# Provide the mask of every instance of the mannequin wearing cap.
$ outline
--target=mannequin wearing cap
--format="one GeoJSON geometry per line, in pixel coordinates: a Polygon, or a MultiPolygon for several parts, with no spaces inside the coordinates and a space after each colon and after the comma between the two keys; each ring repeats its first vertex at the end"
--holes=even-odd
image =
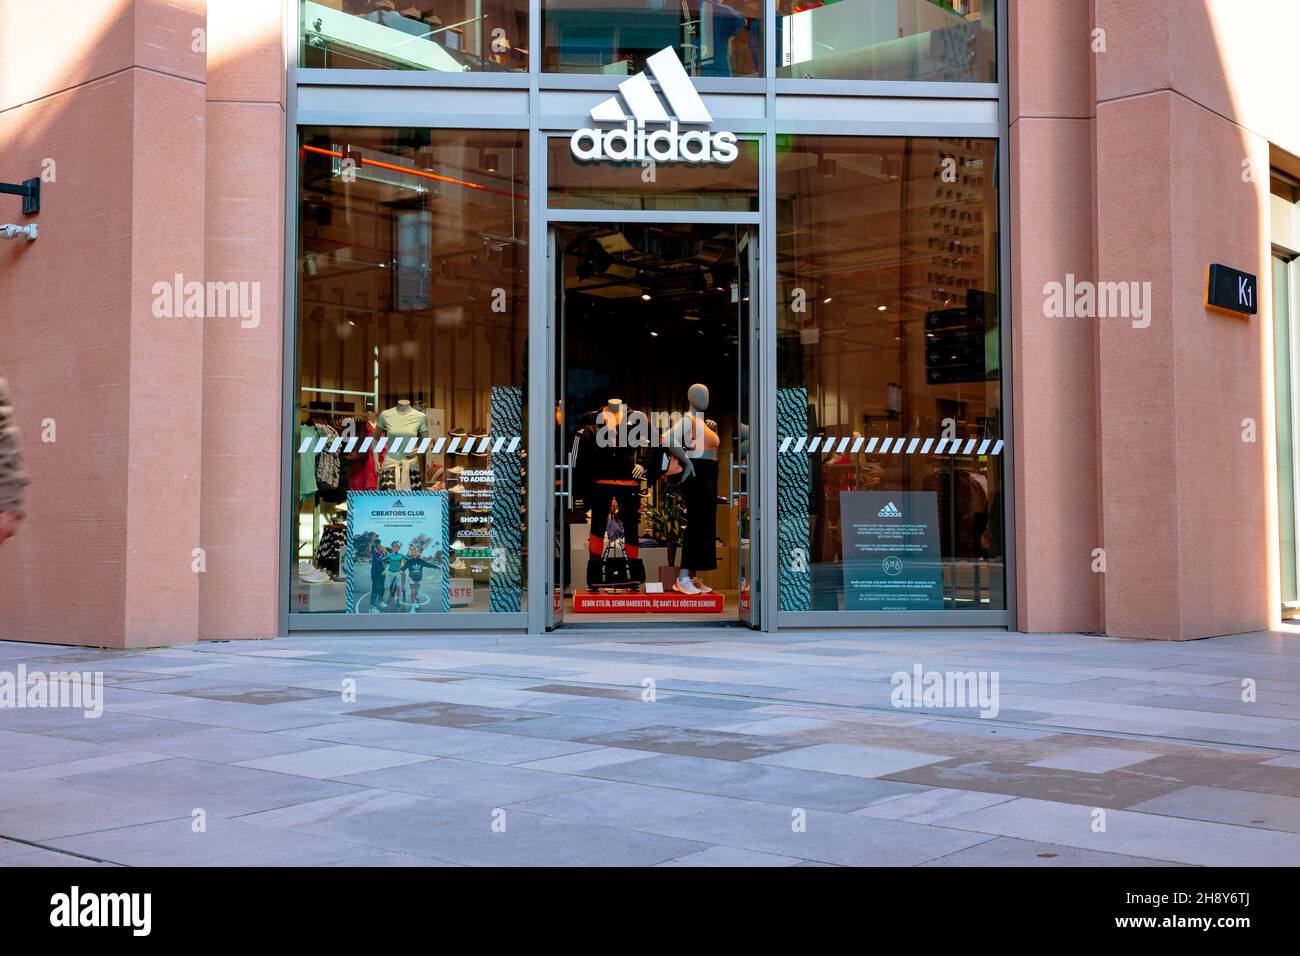
{"type": "Polygon", "coordinates": [[[623,427],[631,414],[621,398],[611,397],[596,415],[593,423],[581,429],[575,439],[571,455],[574,491],[592,511],[588,551],[597,558],[603,552],[605,532],[612,504],[616,504],[619,518],[625,529],[626,553],[629,558],[638,558],[640,494],[640,483],[646,472],[639,460],[645,443],[631,440],[634,430],[623,427]]]}
{"type": "Polygon", "coordinates": [[[710,396],[707,386],[698,383],[690,386],[687,393],[689,411],[673,429],[661,436],[661,444],[680,462],[682,470],[681,491],[685,516],[681,569],[673,587],[676,592],[694,595],[713,590],[698,580],[698,573],[716,569],[716,521],[719,435],[702,413],[708,408],[710,396]]]}

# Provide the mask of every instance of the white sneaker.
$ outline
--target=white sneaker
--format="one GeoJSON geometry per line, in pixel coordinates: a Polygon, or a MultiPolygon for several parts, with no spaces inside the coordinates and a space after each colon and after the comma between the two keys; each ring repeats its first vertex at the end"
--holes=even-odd
{"type": "Polygon", "coordinates": [[[676,592],[689,595],[699,595],[701,592],[689,578],[680,578],[673,584],[673,590],[676,592]]]}
{"type": "Polygon", "coordinates": [[[704,594],[711,593],[714,591],[698,577],[692,580],[699,590],[699,592],[704,594]]]}
{"type": "Polygon", "coordinates": [[[328,580],[328,575],[325,571],[318,569],[314,569],[310,572],[300,573],[299,577],[301,581],[308,583],[321,583],[328,580]]]}

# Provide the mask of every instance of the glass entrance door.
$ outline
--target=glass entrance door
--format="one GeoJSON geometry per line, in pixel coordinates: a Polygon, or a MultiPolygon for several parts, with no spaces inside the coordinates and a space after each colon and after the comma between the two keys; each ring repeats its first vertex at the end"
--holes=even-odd
{"type": "Polygon", "coordinates": [[[758,336],[757,235],[751,226],[728,223],[567,222],[553,225],[548,236],[548,368],[555,415],[548,448],[555,487],[548,539],[552,544],[548,629],[563,625],[653,626],[757,625],[758,517],[750,491],[757,488],[757,391],[750,378],[758,336]]]}

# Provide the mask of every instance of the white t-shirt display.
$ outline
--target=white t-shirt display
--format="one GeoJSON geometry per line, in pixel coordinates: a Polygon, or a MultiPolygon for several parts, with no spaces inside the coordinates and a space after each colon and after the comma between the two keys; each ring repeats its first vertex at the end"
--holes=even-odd
{"type": "Polygon", "coordinates": [[[386,460],[402,461],[415,457],[415,453],[407,450],[407,441],[402,441],[402,450],[395,453],[390,450],[391,441],[396,438],[407,439],[414,437],[422,438],[428,435],[428,422],[426,413],[412,407],[409,411],[403,412],[395,407],[381,411],[376,423],[377,432],[386,433],[390,440],[385,447],[386,460]]]}

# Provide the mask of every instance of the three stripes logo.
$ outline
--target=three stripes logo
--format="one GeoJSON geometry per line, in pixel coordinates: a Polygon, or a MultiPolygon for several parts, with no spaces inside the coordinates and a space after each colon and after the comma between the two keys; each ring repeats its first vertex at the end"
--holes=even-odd
{"type": "Polygon", "coordinates": [[[878,517],[895,518],[903,517],[903,514],[891,500],[878,512],[878,517]]]}
{"type": "Polygon", "coordinates": [[[570,144],[573,157],[584,161],[641,161],[731,164],[738,156],[737,138],[733,132],[698,129],[682,132],[680,125],[708,125],[713,119],[673,48],[667,47],[647,58],[646,63],[672,113],[668,113],[645,72],[628,77],[619,84],[619,94],[600,102],[589,114],[593,122],[623,124],[611,129],[583,128],[572,133],[570,144]],[[647,130],[647,124],[665,124],[666,128],[647,130]]]}

